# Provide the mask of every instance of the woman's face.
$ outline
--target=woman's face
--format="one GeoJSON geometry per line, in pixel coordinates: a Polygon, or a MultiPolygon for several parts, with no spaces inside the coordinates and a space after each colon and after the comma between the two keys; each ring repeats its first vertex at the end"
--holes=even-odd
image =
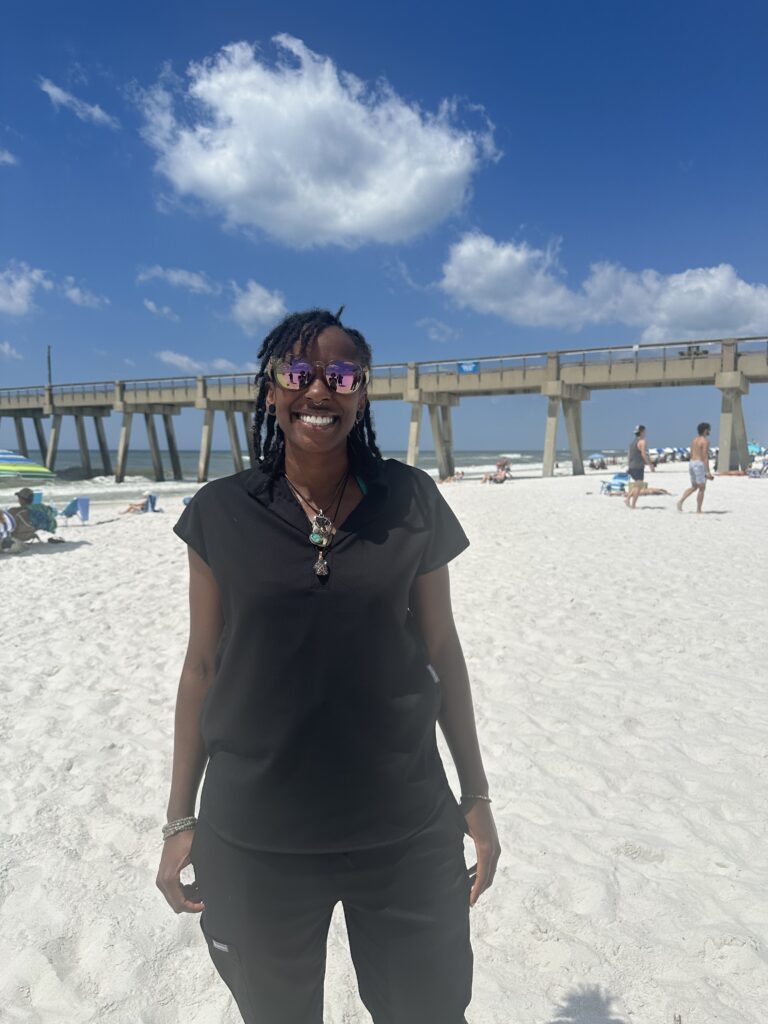
{"type": "MultiPolygon", "coordinates": [[[[272,382],[268,386],[266,398],[268,403],[275,405],[277,421],[285,436],[287,444],[310,454],[326,454],[346,444],[347,437],[354,426],[358,412],[364,410],[367,398],[365,386],[348,395],[328,387],[321,366],[315,366],[316,376],[309,386],[300,390],[288,390],[272,382]]],[[[332,326],[322,331],[301,357],[299,342],[285,358],[298,358],[312,364],[319,363],[325,365],[337,361],[360,363],[359,354],[352,339],[340,328],[332,326]]]]}

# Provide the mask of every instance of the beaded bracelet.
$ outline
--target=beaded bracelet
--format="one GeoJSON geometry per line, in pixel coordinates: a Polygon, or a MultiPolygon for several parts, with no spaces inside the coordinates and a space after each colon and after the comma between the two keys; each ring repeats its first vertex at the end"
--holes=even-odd
{"type": "Polygon", "coordinates": [[[461,794],[461,800],[478,799],[488,803],[492,803],[492,800],[489,796],[477,794],[461,794]]]}
{"type": "Polygon", "coordinates": [[[177,819],[162,826],[163,841],[164,841],[184,831],[192,830],[196,827],[197,819],[193,816],[177,819]]]}

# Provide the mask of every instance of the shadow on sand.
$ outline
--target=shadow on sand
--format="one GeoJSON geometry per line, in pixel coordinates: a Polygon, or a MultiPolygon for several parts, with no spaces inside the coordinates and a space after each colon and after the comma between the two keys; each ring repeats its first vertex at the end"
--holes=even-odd
{"type": "Polygon", "coordinates": [[[580,986],[567,994],[563,1000],[555,1009],[550,1024],[628,1024],[627,1018],[613,1015],[612,1005],[616,998],[598,986],[580,986]]]}

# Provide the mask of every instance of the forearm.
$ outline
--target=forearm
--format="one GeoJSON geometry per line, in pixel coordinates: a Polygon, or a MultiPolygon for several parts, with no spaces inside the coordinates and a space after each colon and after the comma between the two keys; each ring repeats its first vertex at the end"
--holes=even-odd
{"type": "Polygon", "coordinates": [[[438,720],[456,768],[462,793],[487,795],[488,786],[477,735],[470,683],[463,654],[458,637],[453,630],[453,636],[446,641],[439,651],[431,653],[433,665],[439,676],[442,692],[442,703],[438,720]]]}
{"type": "Polygon", "coordinates": [[[211,681],[207,678],[198,679],[183,671],[179,686],[176,704],[172,777],[167,813],[169,821],[194,815],[195,811],[197,794],[207,761],[199,724],[202,706],[211,681]]]}

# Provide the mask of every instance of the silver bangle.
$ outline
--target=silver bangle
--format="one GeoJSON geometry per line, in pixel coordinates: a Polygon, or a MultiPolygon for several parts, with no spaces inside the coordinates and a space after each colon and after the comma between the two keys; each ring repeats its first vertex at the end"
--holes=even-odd
{"type": "Polygon", "coordinates": [[[461,800],[467,800],[474,799],[481,800],[488,803],[493,803],[490,797],[485,795],[477,794],[461,794],[461,800]]]}

